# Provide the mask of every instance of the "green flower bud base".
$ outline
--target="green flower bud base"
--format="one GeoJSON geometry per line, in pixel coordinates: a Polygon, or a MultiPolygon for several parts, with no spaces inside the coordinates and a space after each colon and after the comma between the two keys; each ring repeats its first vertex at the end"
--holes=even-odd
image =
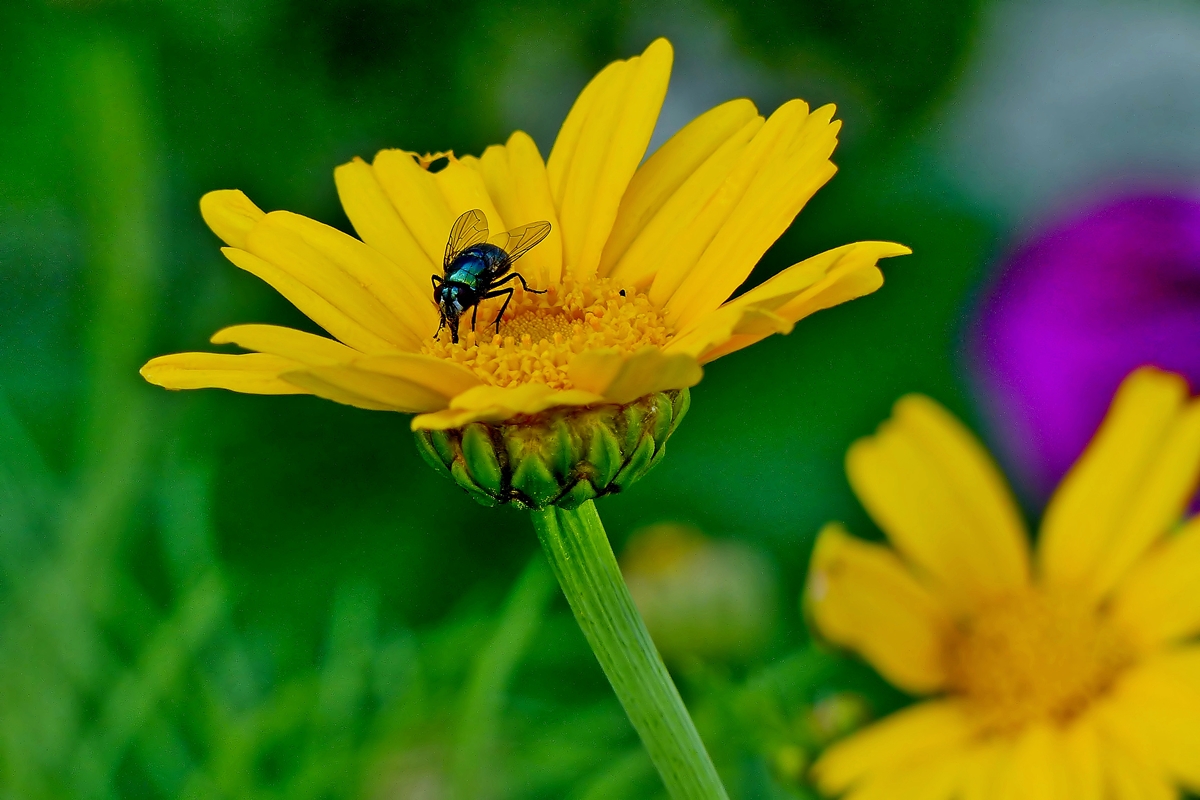
{"type": "Polygon", "coordinates": [[[442,431],[421,430],[414,432],[418,449],[429,464],[450,477],[480,503],[489,507],[510,502],[524,509],[539,510],[554,506],[573,509],[588,500],[625,490],[647,473],[665,455],[665,444],[689,408],[690,394],[686,388],[649,395],[622,406],[613,405],[557,408],[499,423],[472,423],[462,428],[442,431]]]}

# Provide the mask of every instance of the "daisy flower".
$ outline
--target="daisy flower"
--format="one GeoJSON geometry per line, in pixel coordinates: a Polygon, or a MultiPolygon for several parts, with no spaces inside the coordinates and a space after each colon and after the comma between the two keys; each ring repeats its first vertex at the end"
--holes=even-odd
{"type": "Polygon", "coordinates": [[[1032,552],[1020,513],[1004,481],[980,443],[943,408],[922,395],[903,398],[878,433],[853,445],[846,462],[852,487],[888,537],[890,546],[857,540],[833,525],[823,531],[815,548],[805,600],[816,628],[829,640],[857,651],[895,686],[928,698],[832,746],[813,767],[820,789],[850,798],[1138,800],[1177,798],[1179,786],[1200,790],[1200,591],[1200,518],[1183,519],[1200,470],[1200,407],[1179,375],[1143,367],[1124,380],[1097,435],[1051,498],[1032,552]]]}
{"type": "MultiPolygon", "coordinates": [[[[212,191],[201,200],[201,212],[232,263],[269,283],[330,336],[269,325],[236,325],[217,332],[211,341],[253,351],[243,354],[192,352],[154,358],[141,369],[146,380],[170,389],[220,388],[252,394],[311,394],[362,408],[410,413],[423,454],[449,471],[480,500],[539,507],[565,496],[575,502],[617,489],[633,460],[641,468],[653,460],[686,407],[686,389],[701,380],[702,365],[776,333],[787,333],[800,318],[875,290],[883,283],[877,259],[910,252],[907,247],[883,242],[853,243],[807,259],[730,301],[759,259],[836,169],[830,160],[840,127],[831,105],[814,110],[794,99],[764,119],[749,100],[732,100],[698,117],[643,161],[667,88],[673,48],[659,38],[638,57],[611,63],[577,97],[545,162],[529,135],[519,132],[476,157],[383,150],[370,163],[357,159],[334,170],[340,200],[359,238],[287,211],[263,212],[240,191],[212,191]],[[464,314],[459,341],[441,329],[431,279],[442,279],[450,229],[458,216],[478,208],[492,234],[544,220],[551,232],[515,264],[533,292],[518,286],[501,318],[501,297],[481,302],[473,331],[464,314]],[[516,475],[509,447],[498,447],[473,462],[462,453],[479,449],[456,433],[475,422],[487,426],[488,441],[507,440],[555,416],[575,422],[574,411],[608,409],[575,430],[606,429],[611,434],[576,444],[603,456],[600,466],[553,468],[561,453],[547,451],[529,476],[516,475]],[[640,436],[624,437],[631,417],[640,436]],[[645,400],[631,415],[614,411],[645,400]]],[[[554,426],[546,423],[522,445],[552,437],[554,426]]]]}
{"type": "Polygon", "coordinates": [[[811,313],[874,291],[883,283],[877,260],[910,252],[901,245],[875,241],[847,245],[800,262],[731,301],[758,261],[811,197],[836,171],[830,160],[839,128],[830,105],[813,111],[797,99],[764,118],[748,100],[733,100],[700,115],[643,162],[667,88],[673,49],[660,38],[637,57],[610,64],[585,87],[567,116],[547,160],[521,131],[476,157],[387,150],[334,170],[341,203],[359,238],[287,211],[265,213],[240,191],[217,191],[202,197],[200,210],[233,264],[265,280],[330,336],[269,325],[239,325],[216,332],[212,343],[237,345],[248,353],[182,353],[153,359],[141,369],[146,380],[170,389],[219,388],[254,394],[311,394],[362,408],[409,413],[421,455],[484,504],[511,503],[533,510],[533,526],[578,621],[673,799],[721,800],[726,793],[625,585],[592,499],[627,488],[657,462],[684,412],[705,363],[781,332],[811,313]],[[498,247],[516,261],[519,280],[502,270],[463,296],[458,244],[465,229],[468,242],[498,247]]]}

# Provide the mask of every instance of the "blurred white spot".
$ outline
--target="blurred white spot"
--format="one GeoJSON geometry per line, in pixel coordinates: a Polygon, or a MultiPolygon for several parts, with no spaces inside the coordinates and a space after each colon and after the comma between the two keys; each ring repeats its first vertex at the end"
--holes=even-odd
{"type": "Polygon", "coordinates": [[[968,192],[1017,220],[1037,213],[1073,194],[1200,175],[1200,5],[1166,0],[1155,2],[1109,2],[1102,0],[1019,0],[996,6],[984,25],[974,63],[949,110],[942,134],[949,141],[944,157],[968,192]]]}
{"type": "Polygon", "coordinates": [[[822,602],[828,594],[829,586],[828,576],[822,571],[817,571],[812,574],[808,586],[809,595],[814,602],[822,602]]]}

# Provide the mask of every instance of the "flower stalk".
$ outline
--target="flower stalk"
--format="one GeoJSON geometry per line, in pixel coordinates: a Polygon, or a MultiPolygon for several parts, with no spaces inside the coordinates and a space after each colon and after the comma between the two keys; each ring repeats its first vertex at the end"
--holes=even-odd
{"type": "Polygon", "coordinates": [[[627,589],[594,503],[588,500],[572,510],[553,506],[532,512],[534,526],[557,579],[584,634],[664,782],[672,800],[727,800],[727,795],[695,727],[627,589]]]}

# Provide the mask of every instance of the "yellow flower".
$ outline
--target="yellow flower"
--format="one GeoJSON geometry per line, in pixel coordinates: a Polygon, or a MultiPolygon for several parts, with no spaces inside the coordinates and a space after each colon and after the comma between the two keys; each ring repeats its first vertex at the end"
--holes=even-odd
{"type": "Polygon", "coordinates": [[[700,116],[642,163],[667,87],[673,49],[660,38],[640,56],[608,65],[579,94],[545,163],[532,139],[521,131],[477,157],[382,150],[370,164],[358,159],[335,170],[338,195],[361,241],[308,218],[281,211],[265,214],[239,191],[214,191],[200,201],[205,222],[226,242],[229,261],[269,283],[334,338],[268,325],[237,325],[215,333],[213,343],[238,345],[252,354],[183,353],[153,359],[141,371],[148,381],[172,389],[215,387],[256,394],[313,394],[358,407],[414,413],[414,430],[458,429],[474,421],[495,423],[560,407],[624,404],[655,393],[693,386],[701,378],[702,364],[793,326],[803,316],[876,290],[882,281],[876,260],[910,251],[894,243],[868,242],[847,245],[801,262],[734,300],[725,302],[815,191],[833,175],[832,153],[839,127],[830,105],[811,112],[802,101],[790,101],[765,120],[748,100],[730,101],[700,116]],[[454,344],[439,328],[431,277],[440,276],[450,228],[460,213],[480,208],[493,234],[534,221],[550,221],[552,233],[518,262],[519,270],[542,295],[517,291],[496,332],[490,324],[499,312],[499,299],[483,303],[477,329],[454,344]]]}
{"type": "Polygon", "coordinates": [[[815,549],[806,598],[815,624],[828,639],[858,651],[898,688],[932,697],[832,746],[813,768],[821,789],[853,798],[921,798],[925,800],[1153,800],[1177,797],[1177,784],[1200,790],[1200,582],[1200,517],[1181,522],[1200,470],[1200,406],[1179,376],[1145,368],[1125,379],[1097,436],[1050,501],[1033,554],[1019,512],[1000,474],[976,439],[944,409],[922,395],[903,398],[876,435],[855,443],[847,457],[848,474],[858,496],[886,533],[892,547],[856,540],[832,525],[822,532],[815,549]]]}

